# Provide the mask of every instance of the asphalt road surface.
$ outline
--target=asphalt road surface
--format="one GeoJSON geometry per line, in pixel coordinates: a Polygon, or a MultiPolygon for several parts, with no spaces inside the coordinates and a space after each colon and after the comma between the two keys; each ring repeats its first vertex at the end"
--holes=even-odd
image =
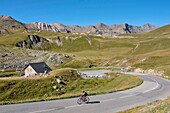
{"type": "Polygon", "coordinates": [[[167,98],[165,97],[170,96],[170,81],[162,78],[157,77],[144,74],[134,73],[128,73],[134,75],[141,76],[144,80],[143,84],[135,88],[123,91],[106,94],[105,94],[90,96],[90,102],[86,104],[79,105],[77,104],[77,100],[78,98],[65,99],[49,101],[38,102],[28,103],[19,104],[5,105],[1,105],[0,108],[0,113],[114,113],[120,111],[137,106],[142,105],[162,99],[167,98]]]}

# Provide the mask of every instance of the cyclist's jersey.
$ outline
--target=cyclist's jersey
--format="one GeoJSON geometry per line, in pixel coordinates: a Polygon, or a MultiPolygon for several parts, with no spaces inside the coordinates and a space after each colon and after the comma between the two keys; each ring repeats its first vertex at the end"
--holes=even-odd
{"type": "Polygon", "coordinates": [[[85,92],[83,92],[83,96],[87,96],[88,94],[85,92]]]}

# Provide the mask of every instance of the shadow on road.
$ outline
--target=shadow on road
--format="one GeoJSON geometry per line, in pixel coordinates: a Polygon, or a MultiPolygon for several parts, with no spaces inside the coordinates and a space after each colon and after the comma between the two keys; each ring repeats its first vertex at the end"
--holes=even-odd
{"type": "Polygon", "coordinates": [[[100,103],[100,101],[92,101],[90,102],[85,103],[87,104],[93,104],[100,103]]]}

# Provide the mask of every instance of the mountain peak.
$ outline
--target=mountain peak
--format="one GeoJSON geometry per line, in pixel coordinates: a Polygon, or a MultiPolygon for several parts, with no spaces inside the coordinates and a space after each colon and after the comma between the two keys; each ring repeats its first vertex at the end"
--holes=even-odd
{"type": "Polygon", "coordinates": [[[144,26],[151,27],[156,27],[156,26],[148,23],[146,24],[142,25],[144,26]]]}
{"type": "Polygon", "coordinates": [[[107,25],[103,23],[99,22],[101,23],[99,23],[94,26],[106,27],[107,27],[107,25]]]}
{"type": "Polygon", "coordinates": [[[149,29],[154,29],[159,28],[157,26],[149,24],[143,24],[145,25],[141,26],[144,30],[145,28],[146,33],[148,31],[152,31],[149,29]]]}
{"type": "Polygon", "coordinates": [[[102,23],[99,23],[94,26],[99,30],[102,30],[107,29],[108,26],[102,23]]]}
{"type": "Polygon", "coordinates": [[[27,29],[26,28],[24,24],[14,19],[10,16],[6,16],[2,15],[0,17],[0,35],[3,34],[8,34],[12,32],[10,31],[14,31],[23,30],[23,31],[27,29]]]}
{"type": "Polygon", "coordinates": [[[63,24],[59,23],[55,22],[55,23],[50,24],[53,25],[62,26],[66,26],[63,24]]]}
{"type": "Polygon", "coordinates": [[[11,20],[9,21],[13,20],[11,21],[17,21],[10,16],[8,16],[0,15],[0,20],[11,20]]]}
{"type": "Polygon", "coordinates": [[[0,15],[0,18],[6,19],[10,18],[11,19],[13,18],[10,16],[0,15]]]}

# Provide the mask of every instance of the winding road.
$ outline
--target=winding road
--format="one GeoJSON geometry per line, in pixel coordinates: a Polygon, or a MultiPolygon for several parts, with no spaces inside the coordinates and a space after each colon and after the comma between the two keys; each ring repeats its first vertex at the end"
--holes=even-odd
{"type": "Polygon", "coordinates": [[[49,101],[38,102],[28,103],[19,104],[5,105],[1,105],[0,108],[0,113],[112,113],[120,111],[131,108],[137,106],[142,105],[162,99],[167,98],[165,97],[170,96],[170,81],[159,77],[143,74],[131,72],[129,72],[125,74],[129,74],[142,77],[144,81],[141,85],[132,89],[127,90],[123,91],[106,94],[105,94],[90,96],[90,102],[87,104],[78,105],[76,102],[78,98],[65,99],[49,101]]]}

